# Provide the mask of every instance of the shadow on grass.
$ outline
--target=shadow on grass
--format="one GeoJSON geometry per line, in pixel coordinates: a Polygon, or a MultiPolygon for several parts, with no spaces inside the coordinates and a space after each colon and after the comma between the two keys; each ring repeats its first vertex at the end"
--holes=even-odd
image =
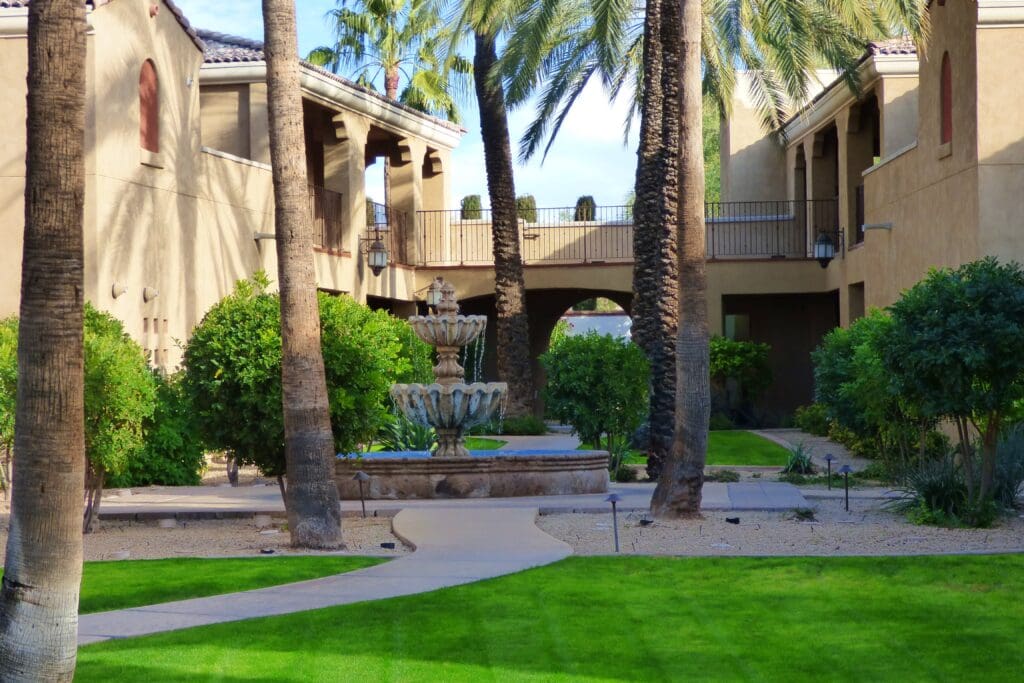
{"type": "Polygon", "coordinates": [[[910,558],[571,558],[558,564],[484,582],[421,595],[195,629],[85,647],[80,652],[79,680],[527,680],[581,680],[779,679],[886,680],[1005,678],[1024,664],[1024,655],[1018,646],[1018,626],[1024,615],[1024,556],[971,556],[910,558]]]}

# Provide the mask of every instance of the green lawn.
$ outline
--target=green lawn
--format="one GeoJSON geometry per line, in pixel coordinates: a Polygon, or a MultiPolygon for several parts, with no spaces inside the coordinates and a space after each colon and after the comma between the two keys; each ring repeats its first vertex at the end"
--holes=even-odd
{"type": "Polygon", "coordinates": [[[376,565],[387,560],[380,558],[344,556],[281,556],[267,557],[211,559],[182,558],[155,560],[88,562],[84,564],[80,609],[82,614],[154,604],[165,602],[247,590],[323,577],[376,565]]]}
{"type": "Polygon", "coordinates": [[[78,680],[241,681],[627,681],[742,680],[815,681],[1014,680],[1024,666],[1019,627],[1024,619],[1024,556],[991,556],[878,558],[570,558],[557,564],[493,580],[419,595],[99,644],[80,649],[78,680]]]}
{"type": "Polygon", "coordinates": [[[489,450],[498,450],[509,442],[500,439],[480,437],[468,436],[465,439],[465,447],[469,450],[478,450],[482,451],[489,450]]]}
{"type": "MultiPolygon", "coordinates": [[[[775,443],[750,432],[735,430],[727,431],[710,431],[709,436],[709,444],[707,458],[707,465],[744,466],[784,466],[787,462],[790,451],[775,443]]],[[[646,464],[646,455],[641,451],[631,449],[624,460],[625,464],[646,464]]],[[[591,444],[583,444],[578,448],[584,450],[593,448],[591,444]]]]}
{"type": "Polygon", "coordinates": [[[788,460],[790,451],[775,443],[750,432],[735,430],[710,432],[707,465],[754,466],[785,466],[788,460]]]}

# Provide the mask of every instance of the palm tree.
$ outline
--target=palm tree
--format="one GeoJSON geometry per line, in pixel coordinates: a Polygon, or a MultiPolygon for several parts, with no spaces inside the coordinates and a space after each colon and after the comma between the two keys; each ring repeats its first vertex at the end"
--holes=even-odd
{"type": "Polygon", "coordinates": [[[263,0],[270,144],[275,205],[275,225],[281,307],[282,387],[287,485],[285,498],[292,546],[308,548],[335,548],[341,545],[340,505],[334,477],[334,448],[323,359],[313,251],[313,232],[308,212],[306,165],[294,0],[263,0]]]}
{"type": "Polygon", "coordinates": [[[18,380],[14,448],[16,454],[10,527],[0,601],[0,670],[5,681],[70,681],[74,673],[77,648],[77,615],[82,559],[82,495],[85,473],[83,371],[83,257],[86,35],[85,6],[80,0],[33,0],[28,9],[28,77],[25,218],[18,354],[18,380]]]}
{"type": "MultiPolygon", "coordinates": [[[[629,3],[564,0],[559,8],[533,6],[525,12],[507,46],[501,66],[512,104],[521,104],[543,84],[535,118],[521,140],[521,157],[530,158],[547,138],[546,154],[573,103],[593,76],[598,75],[614,96],[634,84],[634,110],[640,112],[641,128],[634,213],[634,275],[633,336],[648,356],[652,371],[648,473],[657,478],[672,441],[675,402],[677,309],[677,221],[678,76],[674,71],[680,47],[677,1],[651,0],[644,5],[643,26],[629,3]]],[[[788,102],[806,100],[809,69],[823,63],[841,71],[850,87],[856,88],[855,69],[868,38],[887,35],[897,27],[921,35],[921,0],[704,0],[700,17],[703,89],[724,112],[731,98],[737,64],[747,68],[755,101],[759,103],[766,127],[780,131],[788,102]]]]}
{"type": "Polygon", "coordinates": [[[493,3],[465,0],[453,25],[451,42],[456,43],[465,30],[472,33],[474,42],[473,75],[479,111],[490,205],[495,277],[496,345],[498,377],[509,385],[508,415],[521,416],[532,414],[535,406],[532,362],[529,355],[530,344],[525,281],[520,246],[520,227],[517,214],[513,166],[505,93],[500,78],[495,77],[498,58],[496,43],[515,14],[509,3],[493,3]]]}
{"type": "Polygon", "coordinates": [[[373,89],[383,75],[384,94],[387,98],[457,123],[460,119],[458,104],[467,86],[465,80],[472,68],[466,59],[456,54],[445,56],[451,38],[436,0],[338,0],[338,6],[326,15],[334,28],[336,43],[332,46],[321,46],[311,51],[306,59],[335,73],[344,68],[355,81],[373,89]],[[405,87],[399,90],[404,76],[405,87]]]}

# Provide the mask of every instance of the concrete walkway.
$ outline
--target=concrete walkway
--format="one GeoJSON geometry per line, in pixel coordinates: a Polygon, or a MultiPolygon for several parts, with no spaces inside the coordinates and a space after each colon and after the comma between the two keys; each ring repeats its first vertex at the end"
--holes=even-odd
{"type": "MultiPolygon", "coordinates": [[[[104,498],[100,513],[101,519],[121,518],[152,519],[161,517],[232,516],[260,513],[270,514],[283,513],[284,508],[277,485],[271,486],[225,487],[158,487],[135,489],[129,498],[115,494],[104,498]]],[[[400,510],[429,510],[439,508],[458,510],[497,510],[521,509],[546,513],[608,510],[607,494],[574,495],[509,498],[424,500],[374,500],[365,502],[369,514],[392,514],[400,510]]],[[[788,510],[809,505],[798,487],[779,482],[748,482],[744,483],[705,483],[703,491],[703,511],[734,510],[788,510]]],[[[619,510],[648,510],[654,489],[654,483],[610,484],[609,491],[620,495],[619,510]]],[[[343,513],[356,514],[360,509],[360,501],[342,501],[343,513]]]]}
{"type": "Polygon", "coordinates": [[[811,451],[812,462],[824,472],[826,465],[825,455],[832,454],[835,458],[833,465],[833,472],[844,464],[849,464],[853,471],[860,471],[864,469],[870,464],[871,460],[854,455],[844,446],[826,437],[816,436],[797,429],[766,429],[753,432],[775,442],[790,450],[794,450],[798,445],[802,444],[811,451]]]}
{"type": "Polygon", "coordinates": [[[581,443],[578,437],[569,433],[550,433],[545,435],[535,436],[524,436],[498,435],[486,437],[503,440],[509,442],[500,450],[548,450],[569,451],[576,450],[581,443]]]}
{"type": "Polygon", "coordinates": [[[81,616],[79,624],[79,645],[111,639],[130,637],[217,623],[296,612],[425,592],[499,576],[558,561],[571,554],[571,547],[540,531],[535,525],[536,509],[478,509],[470,515],[455,508],[436,507],[403,511],[394,518],[394,533],[416,547],[415,552],[384,564],[340,575],[257,590],[81,616]]]}

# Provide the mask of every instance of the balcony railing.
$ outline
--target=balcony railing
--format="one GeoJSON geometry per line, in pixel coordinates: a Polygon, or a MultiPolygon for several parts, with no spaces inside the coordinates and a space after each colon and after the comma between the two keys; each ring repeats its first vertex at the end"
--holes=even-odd
{"type": "MultiPolygon", "coordinates": [[[[838,201],[831,200],[790,200],[747,202],[717,202],[705,204],[708,259],[726,260],[778,258],[806,259],[813,256],[813,244],[820,234],[828,234],[840,254],[842,246],[838,220],[838,201]]],[[[538,209],[519,215],[520,249],[524,264],[580,264],[627,263],[633,261],[633,220],[631,207],[623,206],[594,207],[593,213],[579,213],[573,207],[538,209]]],[[[419,211],[419,266],[488,265],[494,262],[490,210],[472,211],[419,211]]]]}
{"type": "Polygon", "coordinates": [[[408,222],[407,214],[392,207],[377,203],[368,201],[366,207],[367,219],[366,240],[371,241],[378,239],[383,242],[388,252],[390,263],[395,264],[411,265],[412,261],[410,257],[408,245],[408,222]]]}
{"type": "Polygon", "coordinates": [[[308,196],[311,215],[313,222],[315,246],[334,251],[344,251],[344,207],[342,194],[310,184],[308,196]]]}

